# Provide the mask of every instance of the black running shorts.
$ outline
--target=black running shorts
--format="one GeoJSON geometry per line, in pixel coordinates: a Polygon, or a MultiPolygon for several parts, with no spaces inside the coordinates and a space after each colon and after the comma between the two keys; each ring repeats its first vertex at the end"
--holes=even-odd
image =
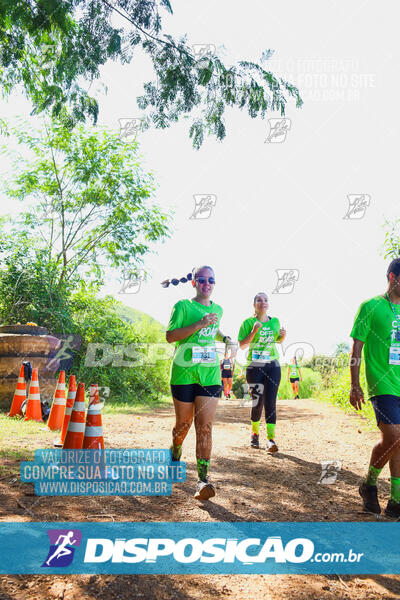
{"type": "Polygon", "coordinates": [[[207,396],[215,398],[219,398],[221,393],[222,387],[221,385],[202,386],[199,384],[175,385],[171,385],[171,391],[173,398],[174,398],[182,402],[194,402],[197,396],[207,396]]]}

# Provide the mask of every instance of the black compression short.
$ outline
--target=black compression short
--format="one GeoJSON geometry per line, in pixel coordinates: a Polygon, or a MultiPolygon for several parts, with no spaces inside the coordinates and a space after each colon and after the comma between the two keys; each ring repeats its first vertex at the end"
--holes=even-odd
{"type": "Polygon", "coordinates": [[[232,378],[233,376],[232,371],[228,370],[222,370],[222,375],[221,373],[222,378],[232,378]]]}
{"type": "Polygon", "coordinates": [[[182,402],[194,402],[197,396],[207,396],[215,398],[219,398],[221,393],[222,387],[221,385],[202,386],[199,384],[173,385],[171,383],[171,392],[173,397],[178,400],[182,402]]]}
{"type": "Polygon", "coordinates": [[[293,383],[297,381],[301,381],[299,379],[299,377],[290,377],[290,382],[293,383]]]}

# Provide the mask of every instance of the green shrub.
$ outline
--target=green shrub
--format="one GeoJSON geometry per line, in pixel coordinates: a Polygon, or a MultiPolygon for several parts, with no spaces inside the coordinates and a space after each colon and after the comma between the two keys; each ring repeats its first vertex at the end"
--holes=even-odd
{"type": "MultiPolygon", "coordinates": [[[[74,359],[74,373],[78,379],[87,383],[96,382],[101,386],[110,388],[109,402],[150,403],[160,398],[169,391],[168,380],[170,361],[164,359],[149,365],[147,350],[149,343],[156,343],[165,342],[165,337],[153,327],[147,336],[145,326],[142,322],[140,334],[136,331],[135,325],[124,320],[119,316],[120,303],[110,296],[103,298],[97,298],[89,295],[81,289],[73,298],[74,325],[75,329],[74,333],[81,335],[83,342],[81,347],[74,359]],[[119,347],[119,361],[138,362],[138,366],[113,366],[112,361],[103,366],[87,366],[85,362],[89,344],[109,344],[115,351],[119,347]],[[130,347],[135,349],[136,355],[130,356],[122,351],[122,347],[130,344],[135,345],[130,347]]],[[[102,354],[100,350],[96,358],[97,363],[102,354]]]]}
{"type": "MultiPolygon", "coordinates": [[[[334,374],[326,388],[321,393],[320,397],[345,410],[349,410],[355,412],[349,401],[351,381],[350,374],[350,368],[347,366],[334,374]]],[[[365,374],[365,365],[363,360],[362,362],[360,372],[360,383],[365,395],[365,404],[362,405],[362,409],[359,413],[367,418],[371,423],[375,423],[375,414],[371,402],[367,401],[368,396],[367,391],[367,384],[365,374]]]]}
{"type": "MultiPolygon", "coordinates": [[[[322,379],[321,374],[309,368],[301,367],[301,372],[303,381],[300,382],[299,389],[299,398],[312,398],[319,394],[322,386],[322,379]]],[[[289,399],[293,398],[293,393],[291,383],[287,379],[287,366],[283,365],[281,369],[282,373],[280,386],[279,387],[279,398],[284,399],[289,399]]]]}

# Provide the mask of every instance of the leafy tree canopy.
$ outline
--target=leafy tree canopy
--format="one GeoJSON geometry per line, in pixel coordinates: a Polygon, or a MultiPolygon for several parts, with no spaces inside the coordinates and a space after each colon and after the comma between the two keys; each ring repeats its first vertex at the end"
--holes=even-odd
{"type": "Polygon", "coordinates": [[[99,67],[109,59],[127,63],[131,62],[135,48],[140,47],[151,59],[155,74],[155,81],[144,84],[144,95],[138,98],[139,107],[144,110],[143,127],[166,128],[183,116],[191,115],[190,134],[195,148],[201,147],[205,134],[214,135],[221,141],[226,135],[224,116],[226,107],[245,109],[252,118],[259,116],[263,118],[268,111],[279,111],[283,116],[289,96],[293,97],[298,108],[302,103],[298,89],[288,81],[274,75],[268,67],[268,60],[274,52],[270,50],[264,51],[259,63],[242,60],[232,66],[225,65],[212,48],[202,48],[197,54],[189,44],[186,37],[175,39],[162,30],[161,9],[172,13],[171,2],[165,0],[0,0],[0,83],[4,95],[9,95],[17,84],[21,84],[34,106],[34,114],[50,108],[54,117],[61,117],[71,126],[88,118],[96,122],[99,108],[96,100],[89,93],[89,84],[99,77],[99,67]],[[116,16],[124,26],[115,27],[116,16]]]}
{"type": "MultiPolygon", "coordinates": [[[[42,251],[52,269],[57,285],[61,286],[65,280],[84,272],[95,276],[91,278],[101,283],[106,267],[115,267],[134,274],[146,253],[150,251],[152,243],[165,238],[168,234],[167,223],[169,217],[150,201],[154,189],[153,178],[141,168],[137,144],[124,142],[117,134],[80,125],[71,130],[63,124],[52,121],[39,132],[30,129],[20,120],[17,126],[9,126],[8,133],[15,135],[19,143],[29,147],[33,158],[24,161],[18,156],[14,163],[14,179],[5,184],[5,192],[11,198],[31,202],[31,209],[19,213],[18,217],[10,219],[8,235],[5,227],[0,248],[7,258],[18,239],[26,239],[29,247],[42,251]]],[[[3,146],[2,153],[9,153],[7,146],[3,146]]]]}

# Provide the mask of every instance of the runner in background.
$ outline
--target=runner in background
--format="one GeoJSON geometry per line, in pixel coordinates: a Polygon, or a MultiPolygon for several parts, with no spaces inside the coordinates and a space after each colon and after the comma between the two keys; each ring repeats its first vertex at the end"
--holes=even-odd
{"type": "Polygon", "coordinates": [[[390,263],[387,272],[388,285],[386,293],[365,301],[360,306],[356,316],[351,334],[353,341],[350,364],[351,378],[350,402],[356,410],[361,410],[364,403],[364,395],[359,378],[362,349],[364,352],[365,368],[369,398],[373,406],[378,426],[381,432],[381,440],[373,448],[367,475],[360,485],[359,490],[365,509],[378,515],[381,511],[377,491],[377,478],[388,461],[391,478],[391,491],[385,514],[390,517],[400,518],[400,257],[390,263]]]}
{"type": "Polygon", "coordinates": [[[221,389],[221,371],[214,340],[219,340],[227,344],[232,340],[221,333],[219,326],[223,311],[221,306],[210,300],[215,284],[215,277],[213,269],[207,265],[194,269],[187,277],[163,281],[163,287],[190,281],[196,293],[194,298],[181,300],[174,305],[166,333],[166,342],[175,343],[175,351],[171,367],[171,389],[175,410],[176,422],[172,432],[172,460],[180,460],[182,452],[182,445],[194,419],[196,434],[196,453],[198,480],[195,498],[201,500],[207,500],[215,495],[215,487],[207,480],[212,446],[212,426],[221,389]]]}
{"type": "Polygon", "coordinates": [[[225,398],[230,399],[230,394],[232,389],[233,379],[233,374],[235,366],[235,359],[231,355],[231,350],[226,350],[224,358],[221,363],[221,374],[224,391],[225,398]]]}
{"type": "Polygon", "coordinates": [[[259,434],[260,422],[263,408],[264,406],[268,440],[266,449],[270,453],[278,452],[278,448],[275,442],[276,410],[276,401],[281,375],[281,368],[279,362],[279,356],[276,346],[276,342],[280,343],[284,340],[286,333],[280,326],[278,318],[267,316],[268,298],[265,293],[261,292],[254,297],[254,315],[244,320],[240,328],[238,337],[240,348],[244,349],[249,348],[247,358],[246,379],[252,400],[251,420],[252,432],[250,445],[259,449],[259,434]]]}
{"type": "Polygon", "coordinates": [[[287,382],[289,379],[292,386],[293,395],[294,399],[299,399],[299,381],[302,381],[302,377],[300,367],[298,366],[296,356],[294,356],[292,360],[292,365],[288,365],[287,378],[287,382]]]}

